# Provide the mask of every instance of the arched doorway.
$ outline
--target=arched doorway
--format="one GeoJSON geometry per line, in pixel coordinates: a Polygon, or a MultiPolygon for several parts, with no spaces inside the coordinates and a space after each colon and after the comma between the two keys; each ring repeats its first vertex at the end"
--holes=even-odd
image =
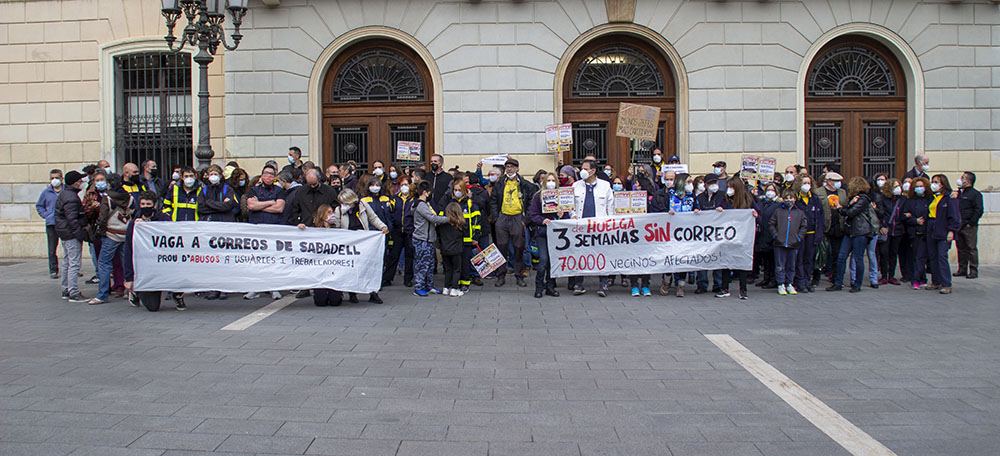
{"type": "Polygon", "coordinates": [[[386,39],[368,39],[350,46],[337,56],[327,70],[322,87],[322,155],[324,165],[339,164],[354,160],[360,169],[365,170],[377,159],[385,163],[395,162],[397,141],[414,141],[422,143],[421,157],[425,162],[434,152],[434,106],[432,80],[426,66],[414,51],[401,43],[386,39]]]}
{"type": "Polygon", "coordinates": [[[881,44],[870,38],[853,35],[846,35],[833,40],[824,46],[810,64],[806,80],[805,108],[806,130],[806,161],[811,174],[818,175],[825,164],[838,163],[844,176],[871,176],[884,172],[891,176],[902,176],[906,167],[906,126],[907,98],[906,81],[898,60],[881,44]]]}
{"type": "Polygon", "coordinates": [[[573,150],[563,156],[563,162],[577,164],[587,155],[594,155],[600,163],[610,163],[617,170],[624,170],[633,160],[637,163],[650,163],[652,149],[660,148],[667,157],[676,154],[676,87],[673,69],[664,55],[648,42],[636,36],[621,34],[602,35],[581,47],[568,64],[563,83],[562,121],[573,124],[573,150]],[[615,136],[619,102],[626,102],[661,107],[657,141],[642,143],[634,152],[630,139],[615,136]]]}

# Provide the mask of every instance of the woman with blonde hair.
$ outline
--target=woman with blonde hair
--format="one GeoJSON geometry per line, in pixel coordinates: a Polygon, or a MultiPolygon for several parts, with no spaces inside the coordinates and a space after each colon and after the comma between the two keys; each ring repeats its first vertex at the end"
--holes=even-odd
{"type": "Polygon", "coordinates": [[[843,238],[837,262],[837,267],[834,276],[834,284],[825,289],[829,291],[837,291],[842,290],[844,277],[846,270],[848,256],[853,256],[854,266],[858,272],[851,284],[850,292],[855,293],[860,292],[863,278],[865,253],[869,241],[872,237],[872,222],[869,218],[869,210],[871,206],[871,198],[869,194],[871,187],[865,178],[860,176],[855,176],[849,181],[848,188],[849,205],[844,206],[838,201],[831,206],[831,210],[836,210],[846,219],[845,224],[847,235],[843,238]]]}
{"type": "MultiPolygon", "coordinates": [[[[338,196],[339,206],[333,210],[330,222],[332,228],[352,230],[366,230],[373,229],[388,233],[388,228],[379,218],[369,204],[359,198],[355,192],[349,189],[344,189],[338,196]]],[[[370,292],[369,302],[380,304],[383,303],[377,292],[370,292]]],[[[352,304],[358,302],[356,294],[352,292],[349,296],[349,300],[352,304]]]]}

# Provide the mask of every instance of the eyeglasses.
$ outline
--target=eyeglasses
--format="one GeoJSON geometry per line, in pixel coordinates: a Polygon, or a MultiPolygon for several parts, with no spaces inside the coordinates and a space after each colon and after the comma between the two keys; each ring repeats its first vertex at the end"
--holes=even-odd
{"type": "Polygon", "coordinates": [[[275,176],[275,173],[271,172],[266,172],[262,173],[262,175],[275,176]]]}

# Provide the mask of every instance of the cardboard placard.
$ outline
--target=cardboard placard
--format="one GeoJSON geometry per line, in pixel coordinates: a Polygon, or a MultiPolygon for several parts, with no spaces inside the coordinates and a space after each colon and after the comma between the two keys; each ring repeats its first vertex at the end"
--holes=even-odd
{"type": "Polygon", "coordinates": [[[627,103],[620,103],[616,132],[616,136],[645,140],[655,141],[659,123],[660,108],[649,106],[627,103]]]}
{"type": "Polygon", "coordinates": [[[776,158],[770,157],[760,157],[760,162],[758,170],[758,179],[767,182],[773,182],[776,166],[776,158]]]}
{"type": "Polygon", "coordinates": [[[614,192],[614,198],[615,214],[622,214],[643,213],[647,213],[647,195],[646,191],[622,191],[620,192],[614,192]]]}
{"type": "Polygon", "coordinates": [[[422,146],[420,142],[410,141],[397,141],[396,152],[396,159],[404,161],[420,161],[421,153],[421,148],[422,146]]]}
{"type": "Polygon", "coordinates": [[[549,153],[561,153],[570,151],[572,142],[572,123],[564,123],[549,125],[545,127],[546,146],[549,153]]]}
{"type": "Polygon", "coordinates": [[[472,257],[471,262],[480,277],[485,277],[501,266],[505,264],[505,260],[502,254],[500,253],[495,244],[491,244],[486,248],[481,250],[472,257]]]}
{"type": "Polygon", "coordinates": [[[751,188],[757,186],[761,157],[750,155],[742,155],[741,161],[740,176],[744,178],[750,186],[751,188]]]}
{"type": "Polygon", "coordinates": [[[572,187],[563,187],[556,189],[545,189],[540,191],[541,204],[543,213],[555,213],[559,211],[570,212],[574,207],[574,191],[572,187]]]}

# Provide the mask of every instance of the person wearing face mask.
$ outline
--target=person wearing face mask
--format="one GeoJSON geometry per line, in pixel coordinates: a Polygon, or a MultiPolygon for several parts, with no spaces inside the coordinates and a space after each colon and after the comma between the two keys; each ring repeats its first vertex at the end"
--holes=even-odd
{"type": "Polygon", "coordinates": [[[781,206],[775,209],[768,222],[768,229],[774,245],[775,279],[778,285],[777,290],[779,295],[793,295],[797,294],[793,284],[795,277],[795,272],[797,261],[798,245],[806,235],[808,225],[807,216],[797,205],[797,192],[791,189],[785,189],[782,194],[782,201],[781,206]]]}
{"type": "MultiPolygon", "coordinates": [[[[550,277],[551,265],[547,245],[547,226],[553,220],[565,219],[569,218],[569,214],[562,211],[547,213],[542,212],[541,192],[536,192],[532,199],[529,210],[528,215],[532,223],[539,227],[534,234],[534,238],[539,250],[539,261],[536,273],[534,298],[540,298],[544,296],[559,297],[559,293],[556,289],[556,280],[550,277]]],[[[559,188],[558,175],[551,172],[542,176],[541,182],[545,190],[553,190],[559,188]]]]}
{"type": "MultiPolygon", "coordinates": [[[[506,257],[507,262],[513,265],[517,286],[522,287],[527,286],[523,276],[525,269],[524,259],[525,237],[525,216],[531,200],[537,188],[518,174],[519,162],[515,159],[509,157],[505,163],[505,174],[494,184],[490,204],[490,213],[495,215],[494,224],[496,235],[495,239],[498,248],[506,257]],[[508,251],[508,243],[513,245],[513,256],[508,251]]],[[[502,270],[497,273],[496,288],[505,285],[505,276],[502,270]]]]}
{"type": "MultiPolygon", "coordinates": [[[[154,160],[146,160],[141,163],[142,174],[141,174],[140,183],[148,190],[161,197],[166,190],[165,184],[163,180],[160,176],[157,164],[154,160]]],[[[133,198],[137,198],[137,195],[133,195],[133,198]]]]}
{"type": "Polygon", "coordinates": [[[388,166],[388,170],[385,174],[387,177],[385,181],[387,183],[384,185],[389,195],[395,195],[398,191],[398,186],[397,182],[401,174],[398,166],[394,164],[391,164],[388,166]]]}
{"type": "MultiPolygon", "coordinates": [[[[672,215],[679,213],[693,212],[696,206],[694,194],[694,179],[688,174],[677,174],[673,171],[666,171],[663,176],[664,187],[658,191],[653,201],[653,212],[666,212],[672,215]]],[[[660,294],[665,296],[670,293],[670,279],[674,283],[676,297],[684,297],[685,293],[684,286],[690,273],[682,272],[683,273],[665,274],[661,279],[660,294]]]]}
{"type": "Polygon", "coordinates": [[[912,168],[904,174],[904,179],[907,178],[914,179],[920,177],[929,179],[930,177],[927,173],[930,169],[929,158],[923,154],[919,154],[914,157],[914,167],[912,168]]]}
{"type": "MultiPolygon", "coordinates": [[[[349,189],[344,189],[338,196],[339,205],[335,208],[329,220],[332,228],[364,231],[369,230],[375,230],[380,231],[384,234],[388,234],[389,228],[379,217],[374,209],[366,202],[358,198],[357,194],[349,189]]],[[[384,303],[376,291],[369,294],[369,302],[380,304],[384,303]]],[[[355,293],[349,293],[349,302],[357,303],[358,299],[355,293]]],[[[378,179],[370,179],[369,185],[378,184],[378,179]]]]}
{"type": "Polygon", "coordinates": [[[959,199],[952,197],[952,189],[947,177],[942,174],[936,174],[931,178],[930,190],[932,194],[928,210],[925,237],[927,244],[927,251],[932,281],[924,288],[928,290],[939,290],[941,294],[950,294],[952,290],[952,277],[948,257],[948,251],[956,233],[962,228],[962,222],[959,199]]]}
{"type": "MultiPolygon", "coordinates": [[[[598,179],[596,164],[591,160],[586,160],[581,164],[580,179],[573,185],[574,191],[574,209],[571,214],[574,219],[614,216],[614,195],[611,185],[606,181],[598,179]]],[[[587,292],[583,286],[584,277],[572,277],[573,295],[581,295],[587,292]]],[[[599,276],[600,287],[597,296],[606,297],[608,292],[608,276],[599,276]]]]}
{"type": "Polygon", "coordinates": [[[772,182],[763,186],[763,191],[757,202],[759,214],[756,220],[757,229],[754,244],[754,255],[755,263],[759,263],[761,279],[755,285],[765,289],[777,288],[775,257],[775,239],[771,234],[769,228],[770,219],[779,207],[783,204],[783,200],[778,193],[778,186],[772,182]]]}
{"type": "MultiPolygon", "coordinates": [[[[232,187],[227,183],[223,181],[223,169],[217,165],[211,165],[207,170],[207,183],[202,191],[197,195],[199,218],[204,221],[215,222],[235,222],[239,206],[239,202],[232,187]]],[[[220,299],[227,299],[228,294],[217,291],[213,291],[207,294],[205,298],[209,300],[220,299]]]]}
{"type": "Polygon", "coordinates": [[[437,212],[443,211],[444,207],[437,207],[436,203],[440,201],[450,193],[451,185],[453,178],[452,174],[448,173],[445,168],[445,161],[443,156],[439,154],[432,154],[430,161],[431,172],[424,178],[432,184],[433,192],[431,201],[436,213],[437,212]]]}
{"type": "MultiPolygon", "coordinates": [[[[164,195],[162,212],[170,221],[199,221],[198,203],[199,195],[203,192],[203,187],[196,177],[197,173],[192,167],[182,167],[181,172],[181,179],[179,183],[172,184],[164,195]]],[[[178,310],[186,310],[186,305],[183,298],[183,293],[175,292],[171,296],[175,302],[178,310]]]]}
{"type": "MultiPolygon", "coordinates": [[[[107,181],[102,180],[103,185],[94,185],[108,189],[99,200],[99,213],[94,234],[95,239],[100,239],[98,270],[99,282],[97,295],[87,303],[91,305],[97,305],[107,303],[110,296],[111,286],[111,278],[114,258],[122,259],[124,241],[128,225],[134,215],[134,208],[139,208],[138,203],[132,201],[132,197],[121,188],[121,184],[115,179],[109,190],[107,181]]],[[[122,289],[124,290],[124,277],[120,277],[122,289]]],[[[103,177],[103,171],[99,174],[103,177]]]]}
{"type": "Polygon", "coordinates": [[[156,210],[155,206],[159,198],[156,194],[147,191],[139,194],[138,209],[135,215],[129,222],[126,229],[125,240],[122,245],[122,254],[124,270],[124,286],[127,291],[135,294],[136,298],[131,300],[131,305],[136,306],[140,303],[150,312],[155,312],[159,310],[162,298],[162,291],[156,291],[134,292],[134,253],[132,246],[134,235],[135,224],[141,223],[169,221],[168,215],[156,210]]]}
{"type": "MultiPolygon", "coordinates": [[[[653,295],[650,288],[651,274],[638,274],[628,276],[631,284],[631,297],[643,296],[648,297],[653,295]]],[[[643,177],[639,177],[634,180],[635,191],[645,191],[647,200],[646,205],[648,211],[654,207],[654,200],[656,191],[650,179],[643,177]]],[[[621,277],[624,286],[626,282],[625,276],[621,277]]]]}
{"type": "Polygon", "coordinates": [[[123,189],[131,195],[135,204],[137,204],[138,198],[138,194],[149,189],[142,181],[142,175],[140,175],[139,168],[133,163],[130,162],[123,165],[121,174],[123,183],[123,189]]]}
{"type": "Polygon", "coordinates": [[[298,189],[294,199],[290,200],[292,205],[288,223],[297,226],[301,229],[313,225],[315,212],[323,203],[334,207],[338,204],[337,197],[338,193],[330,186],[320,182],[320,170],[312,169],[304,173],[304,179],[306,184],[298,189]]]}
{"type": "Polygon", "coordinates": [[[718,184],[721,192],[725,193],[727,188],[727,182],[729,177],[726,171],[726,162],[720,160],[713,163],[713,172],[711,173],[717,177],[718,184]]]}
{"type": "Polygon", "coordinates": [[[792,189],[796,194],[799,190],[795,186],[795,180],[798,175],[798,165],[790,165],[785,168],[784,173],[782,176],[783,182],[783,189],[792,189]]]}
{"type": "MultiPolygon", "coordinates": [[[[374,160],[370,169],[371,175],[379,179],[380,186],[386,189],[387,195],[391,188],[391,180],[389,175],[386,171],[384,163],[380,160],[374,160]]],[[[366,178],[365,182],[367,182],[366,178]]]]}
{"type": "MultiPolygon", "coordinates": [[[[233,189],[235,197],[240,203],[241,209],[243,209],[243,205],[246,193],[250,187],[251,180],[248,172],[244,169],[236,167],[238,168],[233,169],[228,179],[223,179],[233,189]]],[[[246,212],[241,210],[241,211],[237,213],[237,221],[245,222],[247,219],[241,215],[246,212]]]]}
{"type": "MultiPolygon", "coordinates": [[[[96,234],[99,230],[98,218],[99,220],[101,202],[105,199],[108,191],[108,176],[102,168],[96,168],[92,183],[84,193],[82,205],[86,224],[85,229],[88,234],[91,258],[93,263],[95,275],[85,282],[89,284],[99,284],[99,261],[101,246],[101,237],[96,234]]],[[[120,262],[115,260],[119,267],[117,276],[118,280],[117,285],[122,286],[121,277],[120,262]]],[[[122,179],[117,175],[119,187],[122,179]]]]}
{"type": "MultiPolygon", "coordinates": [[[[386,247],[384,251],[384,258],[383,267],[389,264],[390,255],[394,247],[394,240],[391,234],[395,228],[392,217],[393,203],[393,199],[388,192],[391,185],[381,178],[386,176],[384,172],[381,176],[372,175],[366,179],[366,185],[361,186],[358,194],[363,202],[367,204],[380,220],[387,226],[389,231],[386,237],[386,247]]],[[[385,286],[384,273],[386,272],[384,267],[382,286],[385,286]]]]}
{"type": "Polygon", "coordinates": [[[978,252],[977,243],[979,222],[984,212],[983,195],[974,187],[976,180],[976,175],[971,171],[966,171],[958,181],[956,187],[961,217],[961,228],[955,235],[958,257],[958,267],[953,276],[964,276],[968,279],[976,279],[978,275],[978,252]]]}
{"type": "Polygon", "coordinates": [[[303,163],[301,159],[302,153],[300,147],[293,146],[289,148],[287,156],[287,163],[280,171],[295,169],[301,170],[303,163]]]}
{"type": "MultiPolygon", "coordinates": [[[[478,184],[479,180],[475,174],[470,172],[462,174],[462,179],[467,185],[468,191],[473,203],[480,209],[481,214],[479,220],[480,227],[478,240],[479,246],[488,246],[490,243],[491,225],[489,221],[490,217],[490,194],[486,189],[478,184]]],[[[480,278],[473,268],[472,279],[472,284],[478,286],[483,286],[482,278],[480,278]]]]}
{"type": "Polygon", "coordinates": [[[858,272],[853,278],[851,283],[850,292],[855,293],[860,292],[863,278],[865,251],[873,235],[873,229],[879,221],[870,219],[871,199],[869,195],[870,185],[864,177],[856,176],[850,180],[848,190],[849,203],[845,205],[839,200],[831,203],[831,209],[839,212],[845,219],[846,235],[842,241],[837,261],[837,267],[834,277],[833,285],[825,289],[829,291],[840,291],[843,287],[844,275],[847,271],[847,262],[849,256],[853,258],[854,269],[858,272]]]}
{"type": "Polygon", "coordinates": [[[929,208],[931,200],[930,183],[926,178],[919,177],[912,179],[910,191],[902,209],[903,219],[910,245],[912,261],[908,261],[910,271],[908,276],[904,269],[904,281],[910,282],[911,288],[915,290],[920,288],[926,284],[926,274],[929,269],[928,263],[927,243],[925,238],[929,208]]]}
{"type": "MultiPolygon", "coordinates": [[[[727,199],[726,190],[721,188],[719,184],[719,179],[716,174],[712,173],[704,176],[703,181],[706,187],[706,191],[695,197],[695,208],[693,212],[697,213],[703,210],[715,210],[720,211],[730,208],[727,199]]],[[[694,294],[702,294],[708,292],[708,271],[697,271],[697,287],[694,294]]],[[[712,272],[712,292],[717,293],[721,290],[723,270],[717,270],[712,272]]],[[[724,162],[716,162],[717,164],[721,163],[724,167],[724,162]]]]}
{"type": "MultiPolygon", "coordinates": [[[[286,203],[286,191],[278,184],[276,167],[272,165],[266,165],[262,170],[258,183],[246,191],[243,202],[246,206],[248,223],[259,224],[282,225],[286,223],[283,215],[286,203]]],[[[259,295],[253,291],[244,295],[244,299],[254,299],[259,295]]],[[[282,298],[280,291],[271,291],[272,300],[282,298]]]]}
{"type": "Polygon", "coordinates": [[[87,298],[81,294],[78,285],[78,276],[82,261],[82,242],[88,238],[84,228],[85,222],[81,200],[78,195],[84,175],[74,170],[66,173],[63,190],[59,192],[54,207],[54,228],[62,243],[63,248],[62,275],[62,298],[67,299],[71,302],[87,302],[87,298]]]}
{"type": "MultiPolygon", "coordinates": [[[[847,193],[842,187],[843,176],[834,171],[826,171],[823,186],[813,189],[816,197],[820,198],[820,202],[823,203],[825,236],[829,250],[826,256],[826,262],[821,271],[832,282],[840,249],[845,233],[844,219],[838,211],[832,209],[831,201],[835,200],[839,202],[847,201],[847,193]]],[[[810,285],[814,287],[818,285],[818,280],[815,276],[810,285]]]]}
{"type": "Polygon", "coordinates": [[[879,215],[882,221],[881,235],[886,239],[879,241],[878,247],[880,251],[879,260],[879,269],[881,273],[880,284],[886,284],[899,285],[900,283],[895,277],[895,271],[898,260],[905,281],[905,253],[901,249],[905,235],[905,229],[902,219],[902,211],[906,201],[899,180],[890,177],[882,187],[880,192],[883,196],[885,202],[883,212],[879,215]]]}
{"type": "Polygon", "coordinates": [[[796,195],[796,205],[804,214],[806,221],[806,232],[797,248],[795,271],[795,285],[798,290],[804,292],[815,292],[814,287],[811,283],[813,275],[816,251],[822,240],[824,229],[824,209],[820,198],[816,197],[812,190],[812,177],[807,174],[797,174],[792,186],[796,195]]]}
{"type": "MultiPolygon", "coordinates": [[[[464,173],[453,181],[452,201],[448,204],[457,203],[461,210],[465,226],[462,230],[463,234],[462,241],[462,260],[457,284],[459,287],[458,294],[464,294],[472,283],[472,279],[475,272],[472,266],[471,260],[479,246],[482,229],[481,225],[482,215],[478,205],[471,197],[470,190],[466,183],[464,173]]],[[[451,296],[457,296],[454,292],[451,296]]]]}
{"type": "Polygon", "coordinates": [[[414,191],[415,200],[413,212],[413,230],[412,241],[414,248],[414,296],[425,297],[431,294],[440,294],[442,291],[433,286],[433,274],[435,259],[434,245],[437,239],[436,226],[448,222],[448,218],[435,214],[429,202],[433,195],[433,188],[430,181],[421,181],[414,191]]]}
{"type": "Polygon", "coordinates": [[[45,221],[45,227],[47,242],[48,265],[50,278],[54,279],[59,278],[59,260],[57,254],[57,250],[59,243],[59,237],[56,233],[55,228],[54,216],[55,204],[59,194],[63,189],[63,175],[61,169],[52,169],[49,173],[50,180],[48,185],[40,194],[35,206],[37,214],[45,221]]]}
{"type": "Polygon", "coordinates": [[[401,265],[404,273],[404,283],[408,280],[412,281],[413,272],[412,259],[412,245],[409,240],[409,236],[412,235],[412,199],[410,193],[411,188],[409,176],[401,175],[393,182],[393,186],[396,190],[392,192],[388,205],[390,209],[391,229],[388,236],[390,248],[388,249],[383,271],[382,288],[392,286],[392,281],[401,265]]]}

